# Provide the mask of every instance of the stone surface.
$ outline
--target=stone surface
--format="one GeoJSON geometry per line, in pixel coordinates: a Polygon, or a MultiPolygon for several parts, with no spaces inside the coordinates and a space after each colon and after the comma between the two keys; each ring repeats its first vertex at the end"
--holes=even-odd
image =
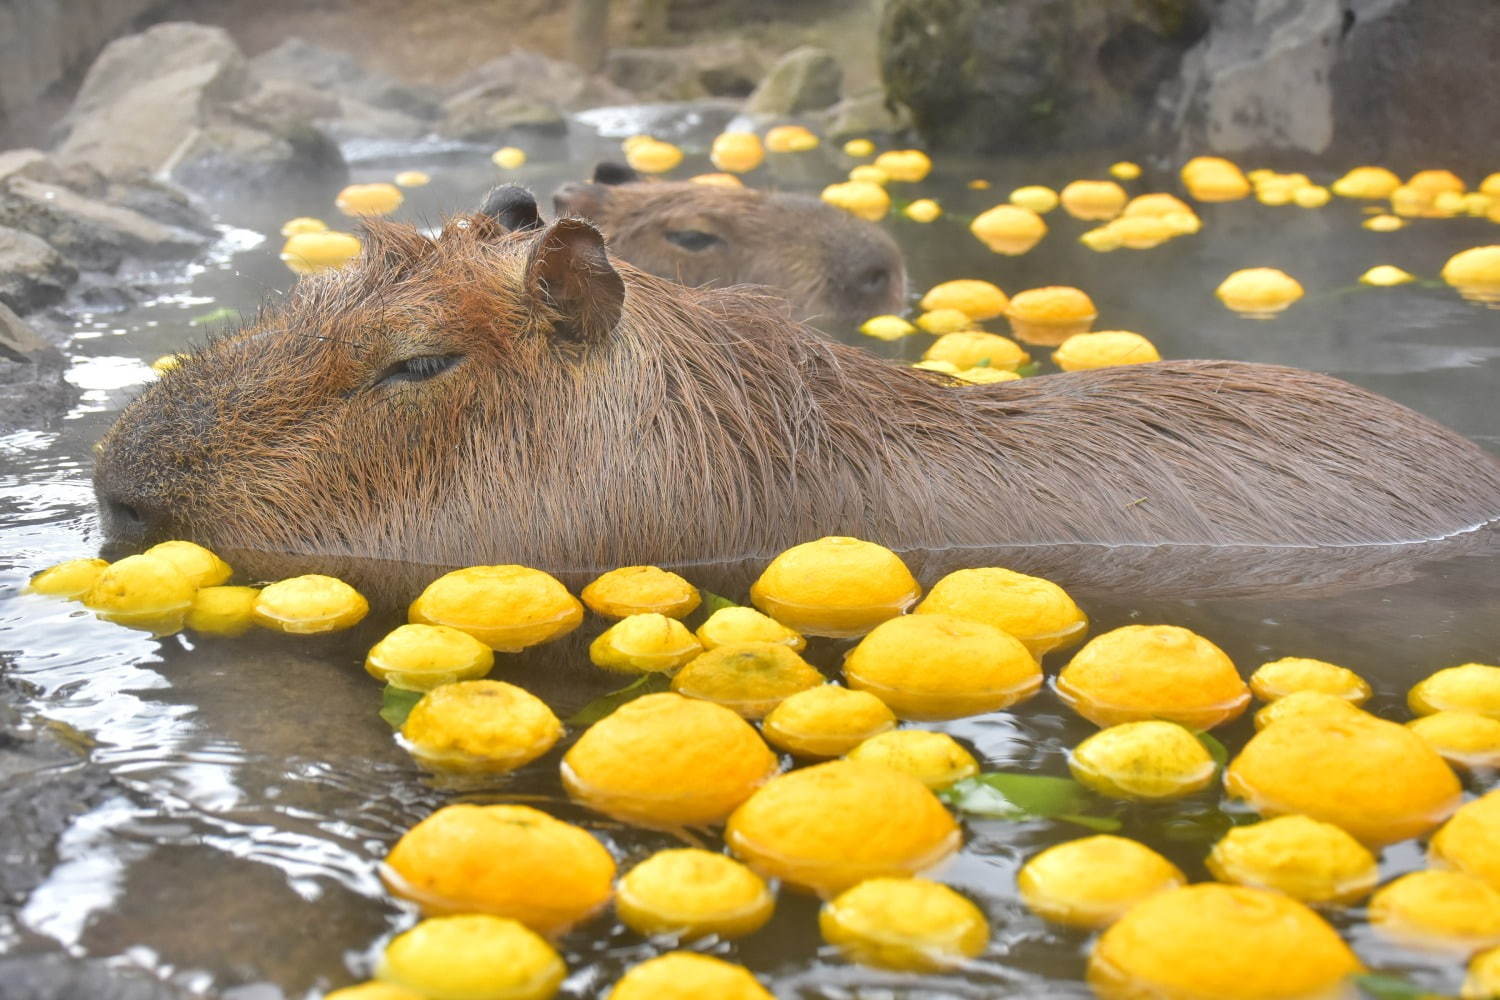
{"type": "Polygon", "coordinates": [[[878,89],[849,97],[827,109],[823,131],[831,140],[842,141],[850,138],[883,135],[888,136],[904,132],[911,127],[910,117],[903,108],[892,109],[887,103],[884,91],[878,89]]]}
{"type": "Polygon", "coordinates": [[[0,226],[0,303],[22,315],[61,301],[68,289],[78,278],[78,270],[49,244],[31,233],[0,226]]]}
{"type": "Polygon", "coordinates": [[[842,83],[842,70],[836,58],[826,50],[812,46],[804,46],[784,55],[760,83],[745,103],[747,113],[759,115],[791,115],[825,108],[839,101],[842,83]]]}
{"type": "Polygon", "coordinates": [[[614,48],[609,53],[604,72],[612,83],[644,101],[696,100],[708,97],[747,97],[766,73],[765,61],[753,46],[741,39],[721,43],[657,48],[614,48]]]}
{"type": "Polygon", "coordinates": [[[404,83],[388,75],[362,66],[356,58],[347,53],[327,48],[294,36],[252,59],[249,64],[250,72],[261,82],[298,85],[324,94],[336,100],[349,99],[374,107],[421,119],[434,118],[438,112],[438,99],[430,90],[404,83]]]}
{"type": "Polygon", "coordinates": [[[154,221],[137,212],[81,195],[66,188],[14,177],[0,187],[0,225],[22,230],[45,240],[79,267],[94,270],[114,270],[128,253],[153,258],[166,258],[191,255],[207,242],[204,236],[154,221]]]}
{"type": "Polygon", "coordinates": [[[511,128],[561,127],[566,112],[589,107],[630,102],[631,95],[601,76],[585,77],[573,65],[553,60],[537,53],[519,49],[488,62],[465,75],[443,105],[443,116],[436,131],[445,136],[476,142],[502,141],[511,128]]]}
{"type": "Polygon", "coordinates": [[[882,17],[880,47],[882,73],[891,102],[909,108],[915,128],[935,147],[983,153],[1081,148],[1136,139],[1158,86],[1175,75],[1183,53],[1201,36],[1207,25],[1207,0],[1156,0],[1131,4],[1089,0],[888,0],[882,17]]]}

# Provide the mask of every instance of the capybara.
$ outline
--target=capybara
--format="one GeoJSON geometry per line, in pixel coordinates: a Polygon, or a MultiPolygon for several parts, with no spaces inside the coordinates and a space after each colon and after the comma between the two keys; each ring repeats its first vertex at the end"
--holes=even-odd
{"type": "Polygon", "coordinates": [[[642,270],[693,287],[760,284],[788,299],[798,319],[832,332],[850,331],[872,316],[903,311],[907,278],[899,248],[881,228],[809,196],[681,182],[641,181],[627,168],[603,163],[589,183],[564,184],[553,195],[557,215],[587,218],[605,235],[611,253],[642,270]]]}
{"type": "Polygon", "coordinates": [[[576,218],[541,226],[529,199],[513,192],[506,227],[482,214],[450,221],[437,239],[402,224],[371,222],[363,258],[349,269],[309,278],[247,329],[207,344],[131,403],[100,443],[95,482],[110,535],[142,541],[182,536],[236,554],[242,573],[262,575],[252,553],[282,553],[309,561],[394,560],[378,573],[381,586],[415,592],[442,566],[519,562],[566,574],[627,565],[767,558],[788,545],[829,534],[852,534],[905,550],[1026,544],[1032,572],[1046,572],[1049,542],[1071,553],[1070,583],[1088,585],[1088,568],[1075,565],[1079,542],[1113,547],[1232,546],[1333,551],[1441,539],[1500,518],[1500,463],[1473,444],[1400,405],[1332,378],[1291,368],[1220,361],[1171,361],[971,386],[885,362],[859,349],[825,340],[787,317],[778,299],[746,291],[686,289],[610,259],[598,230],[576,218]]]}

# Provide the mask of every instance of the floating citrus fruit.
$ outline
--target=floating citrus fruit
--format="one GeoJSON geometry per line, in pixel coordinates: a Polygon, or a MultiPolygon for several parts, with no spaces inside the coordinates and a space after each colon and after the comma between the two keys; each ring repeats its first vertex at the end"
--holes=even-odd
{"type": "Polygon", "coordinates": [[[777,771],[778,760],[750,725],[729,709],[705,701],[664,693],[637,697],[590,727],[566,754],[562,764],[563,783],[573,798],[626,822],[655,827],[718,823],[777,771]]]}
{"type": "Polygon", "coordinates": [[[1338,716],[1363,714],[1361,710],[1346,698],[1320,691],[1309,691],[1292,692],[1269,703],[1255,714],[1254,723],[1258,730],[1282,719],[1338,716]]]}
{"type": "Polygon", "coordinates": [[[1468,769],[1500,769],[1500,720],[1476,713],[1457,711],[1441,711],[1415,720],[1406,724],[1454,767],[1468,769]]]}
{"type": "Polygon", "coordinates": [[[258,588],[243,586],[213,586],[197,589],[185,619],[186,626],[197,633],[225,637],[237,637],[249,631],[255,623],[254,611],[260,592],[258,588]]]}
{"type": "Polygon", "coordinates": [[[829,896],[871,877],[914,875],[934,867],[958,849],[961,837],[957,825],[938,799],[918,780],[882,765],[840,760],[791,771],[766,783],[730,816],[724,839],[731,849],[764,876],[778,878],[790,886],[829,896]]]}
{"type": "Polygon", "coordinates": [[[1272,722],[1253,737],[1226,770],[1225,785],[1231,795],[1245,799],[1263,815],[1302,814],[1340,826],[1366,844],[1378,846],[1421,835],[1445,819],[1460,803],[1460,786],[1450,767],[1419,736],[1404,727],[1356,710],[1339,716],[1302,716],[1272,722]]]}
{"type": "Polygon", "coordinates": [[[947,360],[961,370],[979,367],[989,367],[999,370],[1013,371],[1030,360],[1030,355],[1014,342],[1000,335],[971,330],[943,334],[923,353],[923,360],[947,360]]]}
{"type": "Polygon", "coordinates": [[[155,556],[133,555],[114,562],[101,571],[83,599],[84,605],[102,619],[161,635],[178,631],[183,625],[196,589],[190,579],[173,563],[155,556]]]}
{"type": "Polygon", "coordinates": [[[942,215],[942,208],[936,200],[923,198],[912,201],[902,210],[902,214],[911,220],[921,223],[929,223],[934,221],[942,215]]]}
{"type": "Polygon", "coordinates": [[[867,336],[884,341],[898,340],[917,332],[917,327],[898,316],[892,315],[881,315],[869,319],[859,327],[859,332],[867,336]]]}
{"type": "Polygon", "coordinates": [[[1407,946],[1469,954],[1479,949],[1500,946],[1500,892],[1480,879],[1459,871],[1427,870],[1404,875],[1378,890],[1369,902],[1369,918],[1372,926],[1407,946]]]}
{"type": "Polygon", "coordinates": [[[511,652],[559,638],[576,628],[583,618],[583,607],[558,580],[539,570],[513,565],[471,567],[450,572],[430,584],[408,609],[410,622],[445,625],[464,631],[497,651],[511,652]]]}
{"type": "Polygon", "coordinates": [[[1414,686],[1408,694],[1408,705],[1414,714],[1424,715],[1440,711],[1465,711],[1500,719],[1500,666],[1472,663],[1439,670],[1414,686]]]}
{"type": "Polygon", "coordinates": [[[393,179],[396,184],[401,187],[419,187],[427,185],[431,179],[427,173],[417,170],[408,170],[397,173],[393,179]]]}
{"type": "Polygon", "coordinates": [[[875,158],[874,165],[887,173],[891,180],[899,182],[917,182],[923,180],[932,168],[931,160],[926,154],[918,150],[907,149],[884,151],[875,158]]]}
{"type": "Polygon", "coordinates": [[[1097,316],[1097,310],[1087,294],[1076,288],[1065,286],[1049,286],[1023,291],[1012,297],[1006,311],[1013,335],[1024,343],[1048,346],[1058,345],[1073,335],[1087,332],[1097,316]]]}
{"type": "Polygon", "coordinates": [[[1343,667],[1321,660],[1293,657],[1285,657],[1264,664],[1251,675],[1248,684],[1255,695],[1265,701],[1270,702],[1300,691],[1316,691],[1336,696],[1356,705],[1362,704],[1372,695],[1370,685],[1355,673],[1343,667]]]}
{"type": "Polygon", "coordinates": [[[1141,175],[1142,171],[1139,165],[1130,161],[1118,161],[1108,168],[1110,175],[1119,180],[1131,180],[1138,179],[1141,175]]]}
{"type": "Polygon", "coordinates": [[[373,677],[399,688],[424,691],[452,682],[481,678],[493,668],[494,652],[467,633],[445,626],[407,623],[389,633],[372,647],[366,657],[365,668],[373,677]]]}
{"type": "Polygon", "coordinates": [[[1220,881],[1273,890],[1313,905],[1352,903],[1372,891],[1379,875],[1376,859],[1362,844],[1338,826],[1300,815],[1291,815],[1231,829],[1213,848],[1206,863],[1213,876],[1220,881]]]}
{"type": "Polygon", "coordinates": [[[67,598],[80,598],[87,594],[110,563],[101,558],[83,558],[66,561],[35,574],[28,583],[28,590],[38,594],[67,598]]]}
{"type": "Polygon", "coordinates": [[[404,194],[394,185],[383,182],[374,183],[350,185],[341,190],[336,198],[336,205],[343,214],[353,216],[383,216],[395,211],[404,202],[404,194]]]}
{"type": "Polygon", "coordinates": [[[820,196],[822,200],[867,221],[879,221],[890,211],[890,197],[881,185],[867,180],[852,180],[846,182],[833,184],[824,188],[820,196]]]}
{"type": "Polygon", "coordinates": [[[1091,951],[1087,980],[1102,1000],[1287,1000],[1335,996],[1347,977],[1361,970],[1361,964],[1336,931],[1305,905],[1277,892],[1209,883],[1182,887],[1156,894],[1133,907],[1105,931],[1091,951]]]}
{"type": "Polygon", "coordinates": [[[722,607],[708,617],[695,633],[705,649],[712,649],[724,645],[751,642],[780,643],[800,653],[805,648],[806,640],[799,634],[766,615],[752,608],[740,606],[722,607]]]}
{"type": "Polygon", "coordinates": [[[1060,673],[1056,683],[1059,696],[1081,715],[1101,726],[1152,719],[1170,720],[1194,729],[1209,729],[1238,716],[1250,702],[1250,693],[1228,656],[1210,641],[1184,628],[1166,625],[1131,625],[1104,633],[1086,643],[1060,673]]]}
{"type": "Polygon", "coordinates": [[[765,136],[765,147],[768,151],[777,153],[802,152],[817,148],[820,143],[818,136],[803,125],[778,125],[769,129],[765,136]]]}
{"type": "Polygon", "coordinates": [[[1291,276],[1276,268],[1258,267],[1235,271],[1225,278],[1214,292],[1228,309],[1239,313],[1256,317],[1270,316],[1282,311],[1304,295],[1302,286],[1291,276]]]}
{"type": "Polygon", "coordinates": [[[290,237],[302,234],[327,232],[329,228],[326,222],[316,218],[308,217],[298,217],[287,221],[281,226],[279,231],[282,236],[290,237]]]}
{"type": "Polygon", "coordinates": [[[339,579],[325,575],[309,574],[269,584],[259,592],[253,611],[256,624],[272,630],[299,635],[327,633],[347,629],[361,621],[369,611],[368,601],[355,589],[339,579]]]}
{"type": "Polygon", "coordinates": [[[628,970],[607,995],[606,1000],[769,1000],[775,1000],[772,994],[765,990],[745,968],[707,955],[679,951],[668,953],[641,963],[628,970]]]}
{"type": "Polygon", "coordinates": [[[1083,741],[1069,754],[1068,767],[1078,781],[1104,795],[1117,798],[1156,800],[1181,797],[1203,789],[1214,779],[1217,765],[1202,743],[1184,727],[1173,722],[1147,720],[1120,724],[1104,729],[1083,741]]]}
{"type": "Polygon", "coordinates": [[[680,694],[720,704],[747,718],[760,719],[788,696],[824,684],[824,676],[787,645],[776,643],[741,643],[719,646],[696,657],[679,671],[672,681],[672,689],[680,694]]]}
{"type": "Polygon", "coordinates": [[[1048,580],[997,567],[983,567],[955,571],[940,579],[914,610],[915,614],[939,613],[991,625],[1017,638],[1036,657],[1080,640],[1087,630],[1087,618],[1064,589],[1048,580]]]}
{"type": "Polygon", "coordinates": [[[616,865],[608,851],[588,832],[528,806],[455,804],[441,808],[406,832],[387,855],[380,874],[393,893],[418,903],[427,917],[458,913],[485,913],[517,920],[539,934],[555,937],[600,911],[611,898],[616,865]]]}
{"type": "Polygon", "coordinates": [[[1461,251],[1449,258],[1442,271],[1442,278],[1465,296],[1482,301],[1492,301],[1500,297],[1500,245],[1490,245],[1461,251]]]}
{"type": "Polygon", "coordinates": [[[526,764],[547,752],[562,735],[562,725],[545,703],[515,685],[489,680],[470,680],[444,684],[426,692],[409,713],[400,731],[409,751],[421,763],[436,770],[478,773],[504,773],[526,764]]]}
{"type": "Polygon", "coordinates": [[[427,919],[392,940],[383,953],[377,972],[378,978],[406,988],[430,1000],[546,1000],[554,995],[567,974],[563,960],[544,939],[514,920],[483,914],[465,914],[427,919]]]}
{"type": "Polygon", "coordinates": [[[596,613],[606,617],[621,618],[634,614],[657,613],[673,618],[685,617],[698,607],[701,599],[699,591],[680,575],[652,566],[632,566],[612,570],[595,579],[582,590],[580,596],[584,604],[596,613]]]}
{"type": "Polygon", "coordinates": [[[1493,948],[1476,955],[1470,962],[1460,995],[1462,1000],[1493,1000],[1500,995],[1500,948],[1493,948]]]}
{"type": "Polygon", "coordinates": [[[374,980],[331,991],[324,996],[324,1000],[428,1000],[430,999],[399,985],[374,980]]]}
{"type": "Polygon", "coordinates": [[[1033,695],[1043,680],[1038,662],[1019,640],[992,626],[934,612],[899,617],[880,624],[846,655],[843,672],[850,687],[876,694],[901,718],[921,720],[949,719],[1003,709],[1033,695]]]}
{"type": "Polygon", "coordinates": [[[1059,198],[1064,210],[1076,218],[1086,220],[1111,219],[1120,213],[1128,199],[1126,191],[1113,181],[1077,180],[1065,186],[1060,193],[1059,198]]]}
{"type": "Polygon", "coordinates": [[[933,286],[922,298],[920,303],[922,310],[956,309],[974,320],[982,320],[1002,315],[1008,303],[1008,299],[1002,290],[990,282],[977,279],[955,279],[933,286]]]}
{"type": "Polygon", "coordinates": [[[895,716],[884,702],[868,692],[851,690],[834,684],[823,684],[788,696],[763,719],[762,730],[765,739],[774,746],[801,757],[826,758],[841,756],[871,737],[893,729],[896,724],[895,716]]]}
{"type": "Polygon", "coordinates": [[[1434,862],[1475,876],[1500,890],[1500,791],[1493,791],[1463,805],[1433,837],[1430,846],[1434,862]]]}
{"type": "Polygon", "coordinates": [[[982,953],[989,939],[989,925],[983,914],[973,903],[945,885],[923,879],[886,877],[866,880],[825,902],[818,917],[823,938],[856,963],[903,971],[933,972],[949,968],[982,953]]]}
{"type": "Polygon", "coordinates": [[[630,615],[618,621],[598,636],[589,646],[589,659],[598,667],[629,673],[669,672],[679,668],[704,652],[701,643],[679,620],[656,613],[630,615]]]}
{"type": "Polygon", "coordinates": [[[1101,331],[1074,335],[1062,343],[1052,355],[1053,362],[1064,371],[1078,371],[1112,366],[1153,362],[1162,360],[1156,348],[1145,336],[1129,331],[1101,331]]]}
{"type": "Polygon", "coordinates": [[[144,554],[163,558],[174,565],[197,587],[210,587],[225,583],[233,574],[231,567],[210,550],[190,541],[174,540],[152,545],[144,554]]]}
{"type": "Polygon", "coordinates": [[[619,882],[615,907],[623,923],[644,935],[668,934],[689,939],[713,935],[726,939],[746,936],[760,929],[772,915],[775,899],[764,881],[742,864],[723,855],[700,849],[676,849],[657,852],[630,870],[619,882]]]}
{"type": "Polygon", "coordinates": [[[1058,193],[1049,187],[1038,185],[1029,185],[1012,190],[1009,200],[1013,204],[1022,207],[1038,214],[1045,214],[1056,208],[1060,201],[1058,193]]]}
{"type": "Polygon", "coordinates": [[[1356,199],[1387,199],[1393,191],[1401,185],[1400,177],[1383,167],[1364,166],[1354,168],[1330,185],[1332,192],[1342,197],[1356,199]]]}
{"type": "Polygon", "coordinates": [[[1216,202],[1239,200],[1251,194],[1251,184],[1237,165],[1223,158],[1206,156],[1192,158],[1181,170],[1181,178],[1192,197],[1199,201],[1216,202]]]}
{"type": "MultiPolygon", "coordinates": [[[[494,165],[502,169],[511,170],[516,169],[524,165],[527,160],[527,152],[517,147],[507,146],[499,149],[491,154],[491,160],[494,165]]],[[[653,148],[652,153],[658,155],[666,155],[653,148]]],[[[639,166],[635,169],[644,169],[639,166]]],[[[634,163],[630,164],[635,167],[634,163]]]]}
{"type": "Polygon", "coordinates": [[[711,145],[710,160],[717,169],[734,173],[743,173],[756,169],[764,159],[765,150],[759,137],[754,132],[725,132],[715,137],[711,145]]]}
{"type": "Polygon", "coordinates": [[[1093,929],[1109,926],[1133,905],[1152,895],[1185,884],[1186,878],[1175,865],[1148,847],[1136,841],[1112,835],[1099,835],[1061,843],[1034,856],[1023,865],[1017,876],[1019,892],[1026,906],[1044,919],[1071,926],[1093,929]]]}
{"type": "Polygon", "coordinates": [[[943,789],[958,781],[979,774],[980,768],[974,757],[952,737],[945,733],[912,729],[891,731],[866,739],[847,753],[847,759],[887,766],[915,778],[934,791],[943,789]]]}
{"type": "Polygon", "coordinates": [[[1038,213],[1030,208],[1015,204],[1002,204],[985,211],[975,218],[970,226],[971,233],[993,252],[1013,256],[1024,254],[1033,248],[1046,234],[1047,226],[1038,213]]]}
{"type": "Polygon", "coordinates": [[[1415,281],[1416,277],[1409,272],[1393,265],[1378,265],[1369,269],[1361,275],[1359,279],[1360,283],[1376,287],[1390,287],[1415,281]]]}
{"type": "Polygon", "coordinates": [[[361,241],[354,235],[342,232],[300,232],[289,237],[280,253],[280,258],[290,270],[299,275],[305,275],[340,268],[359,254],[362,248],[361,241]]]}
{"type": "Polygon", "coordinates": [[[842,637],[861,635],[883,621],[901,614],[920,597],[920,586],[897,554],[882,546],[850,537],[831,536],[792,547],[775,557],[749,590],[753,604],[771,617],[802,634],[842,637]]]}
{"type": "Polygon", "coordinates": [[[842,149],[845,154],[852,157],[864,157],[872,155],[876,149],[873,142],[866,138],[857,138],[849,140],[843,144],[842,149]]]}

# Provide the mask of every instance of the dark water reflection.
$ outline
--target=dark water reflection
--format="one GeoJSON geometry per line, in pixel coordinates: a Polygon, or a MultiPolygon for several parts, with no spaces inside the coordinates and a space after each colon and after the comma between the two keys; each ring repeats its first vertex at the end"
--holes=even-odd
{"type": "MultiPolygon", "coordinates": [[[[294,214],[333,216],[332,191],[242,208],[217,256],[168,275],[164,296],[118,314],[80,318],[74,375],[85,397],[59,433],[21,433],[0,440],[0,650],[43,714],[95,741],[94,758],[113,779],[110,793],[62,837],[57,867],[21,910],[13,950],[56,947],[145,966],[187,987],[241,998],[298,997],[363,976],[382,938],[414,920],[410,909],[385,897],[374,868],[401,831],[453,799],[531,801],[597,832],[624,866],[675,840],[603,821],[563,801],[555,772],[563,746],[502,782],[458,791],[426,777],[401,752],[378,716],[379,689],[359,668],[366,649],[395,619],[380,615],[347,635],[308,642],[262,635],[229,642],[178,636],[157,640],[95,621],[76,607],[19,593],[29,572],[65,558],[93,554],[99,542],[88,483],[89,447],[147,373],[146,362],[204,334],[190,319],[223,306],[246,311],[291,285],[275,254],[280,238],[254,242],[294,214]]],[[[1496,449],[1500,446],[1500,313],[1465,301],[1437,284],[1368,290],[1353,283],[1368,266],[1391,262],[1432,278],[1450,253],[1500,236],[1483,220],[1424,221],[1392,235],[1361,230],[1358,206],[1340,203],[1318,211],[1244,204],[1203,207],[1205,231],[1153,251],[1096,255],[1073,242],[1085,224],[1048,215],[1054,234],[1022,259],[992,257],[952,219],[924,227],[898,218],[888,223],[907,251],[915,289],[959,275],[991,278],[1010,292],[1041,284],[1079,284],[1100,306],[1099,328],[1129,328],[1150,335],[1166,357],[1218,357],[1288,363],[1331,372],[1395,398],[1496,449]],[[1279,318],[1252,322],[1223,311],[1211,291],[1229,270],[1266,263],[1288,269],[1308,287],[1308,297],[1279,318]]],[[[1119,563],[1118,587],[1082,598],[1097,631],[1132,622],[1184,624],[1220,644],[1245,671],[1284,654],[1324,658],[1355,668],[1375,686],[1374,710],[1402,720],[1405,688],[1439,666],[1500,659],[1500,562],[1494,540],[1474,537],[1450,552],[1176,552],[1079,550],[1077,559],[1119,563]]],[[[989,950],[966,970],[922,979],[849,967],[822,948],[812,901],[787,896],[767,929],[740,944],[703,946],[749,964],[783,997],[1078,997],[1086,936],[1045,925],[1022,910],[1013,888],[1015,869],[1040,848],[1083,832],[1046,823],[971,822],[965,849],[942,874],[986,909],[995,930],[989,950]]],[[[945,725],[990,767],[1063,775],[1066,749],[1091,731],[1046,692],[1015,710],[945,725]]],[[[435,183],[409,192],[401,217],[436,224],[447,211],[474,205],[497,176],[484,150],[428,151],[359,165],[356,180],[386,179],[399,167],[428,169],[435,183]]],[[[1098,175],[1112,155],[1087,163],[943,163],[922,190],[959,217],[990,207],[1014,186],[1098,175]],[[971,176],[991,179],[988,193],[964,187],[971,176]]],[[[598,626],[592,623],[562,643],[502,660],[492,676],[527,686],[565,717],[617,683],[589,667],[583,648],[598,626]]],[[[603,918],[567,937],[568,997],[598,996],[624,967],[663,950],[603,918]]],[[[535,150],[518,177],[544,195],[613,145],[579,137],[535,150]]],[[[1409,967],[1432,989],[1454,990],[1459,964],[1403,955],[1358,930],[1358,909],[1340,918],[1371,965],[1409,967]]],[[[846,164],[833,152],[774,159],[757,183],[817,189],[846,164]]],[[[1026,550],[929,554],[912,560],[927,585],[953,560],[1027,565],[1026,550]]],[[[695,581],[739,598],[753,567],[705,567],[695,581]]],[[[1407,843],[1383,853],[1385,876],[1422,866],[1420,848],[1407,843]]],[[[1155,841],[1198,878],[1202,845],[1155,841]]],[[[817,642],[809,657],[832,676],[847,643],[817,642]]],[[[928,339],[869,347],[891,357],[915,358],[928,339]]],[[[1221,734],[1233,749],[1251,732],[1243,719],[1221,734]]]]}

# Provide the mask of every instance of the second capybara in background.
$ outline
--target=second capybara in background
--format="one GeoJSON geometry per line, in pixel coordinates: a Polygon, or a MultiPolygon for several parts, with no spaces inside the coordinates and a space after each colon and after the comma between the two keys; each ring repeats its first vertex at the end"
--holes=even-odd
{"type": "MultiPolygon", "coordinates": [[[[906,550],[1022,544],[1039,555],[1031,570],[1048,573],[1047,554],[1067,547],[1256,546],[1330,552],[1451,537],[1500,519],[1500,463],[1472,443],[1401,405],[1333,378],[1291,368],[1222,361],[1169,361],[972,385],[888,363],[790,322],[780,301],[747,291],[684,288],[611,259],[596,228],[577,218],[542,226],[529,195],[510,188],[501,223],[482,213],[452,221],[435,240],[408,226],[375,221],[356,265],[301,281],[286,304],[192,355],[129,405],[99,445],[95,478],[107,534],[133,542],[186,537],[227,554],[250,577],[265,572],[255,553],[337,564],[353,583],[415,593],[442,567],[517,562],[557,572],[766,558],[789,545],[828,534],[856,535],[906,550]],[[396,560],[358,576],[348,560],[396,560]]],[[[1089,562],[1072,565],[1072,584],[1094,583],[1089,562]]]]}
{"type": "Polygon", "coordinates": [[[788,299],[795,318],[829,331],[850,331],[872,316],[905,310],[906,274],[900,250],[884,230],[810,196],[685,182],[658,182],[639,179],[628,167],[601,163],[591,182],[563,184],[553,195],[557,215],[587,218],[604,234],[612,253],[643,271],[693,287],[721,287],[739,284],[758,284],[788,299]]]}

